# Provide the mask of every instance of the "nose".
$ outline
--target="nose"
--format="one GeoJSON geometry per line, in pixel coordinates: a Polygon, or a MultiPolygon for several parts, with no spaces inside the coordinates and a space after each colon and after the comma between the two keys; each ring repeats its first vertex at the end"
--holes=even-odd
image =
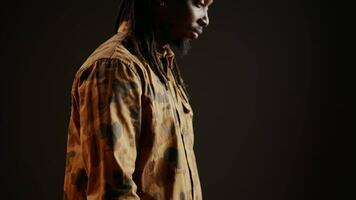
{"type": "Polygon", "coordinates": [[[201,19],[200,17],[199,23],[201,26],[205,28],[206,27],[209,25],[209,19],[208,14],[206,11],[204,15],[201,19]]]}

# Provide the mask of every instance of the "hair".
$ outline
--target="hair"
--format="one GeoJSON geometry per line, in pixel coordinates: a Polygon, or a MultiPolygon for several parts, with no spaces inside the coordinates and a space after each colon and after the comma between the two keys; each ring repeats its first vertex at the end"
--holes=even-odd
{"type": "MultiPolygon", "coordinates": [[[[153,6],[154,0],[120,0],[118,14],[115,25],[115,33],[117,32],[118,28],[122,22],[126,21],[130,21],[130,26],[129,30],[128,35],[122,42],[125,47],[142,61],[146,61],[157,75],[162,83],[168,88],[167,79],[163,71],[163,67],[161,62],[156,56],[157,47],[154,33],[155,27],[154,19],[155,15],[153,6]]],[[[182,87],[188,98],[187,87],[182,78],[176,59],[174,57],[174,61],[173,74],[175,79],[182,87]]]]}

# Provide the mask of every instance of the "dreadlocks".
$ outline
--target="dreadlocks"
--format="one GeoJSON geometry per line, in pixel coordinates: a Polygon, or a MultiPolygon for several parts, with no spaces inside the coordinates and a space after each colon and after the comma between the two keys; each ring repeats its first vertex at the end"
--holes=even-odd
{"type": "MultiPolygon", "coordinates": [[[[147,62],[153,70],[157,75],[162,83],[164,83],[167,88],[167,79],[163,72],[163,66],[160,60],[156,56],[156,52],[157,48],[154,33],[155,28],[154,21],[154,11],[153,4],[154,0],[121,0],[119,6],[118,16],[116,22],[114,31],[116,32],[120,24],[125,21],[130,21],[131,25],[128,36],[124,39],[125,40],[121,43],[143,62],[147,62]]],[[[185,83],[183,81],[179,68],[177,64],[176,59],[174,59],[173,75],[175,79],[182,87],[185,93],[188,95],[185,83]]]]}

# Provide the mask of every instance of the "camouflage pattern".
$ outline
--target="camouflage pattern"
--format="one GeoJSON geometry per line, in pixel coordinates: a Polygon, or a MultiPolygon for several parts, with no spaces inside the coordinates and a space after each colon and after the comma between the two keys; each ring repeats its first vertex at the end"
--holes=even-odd
{"type": "Polygon", "coordinates": [[[193,146],[194,142],[193,127],[193,112],[183,88],[176,82],[172,74],[174,54],[168,47],[161,52],[157,52],[157,56],[166,60],[166,75],[169,80],[169,89],[165,87],[147,63],[142,63],[120,44],[126,34],[119,32],[100,46],[86,61],[77,72],[74,79],[71,92],[72,105],[68,131],[67,150],[67,157],[64,184],[64,199],[71,200],[80,200],[84,199],[93,200],[133,199],[154,200],[202,200],[202,193],[193,146]]]}

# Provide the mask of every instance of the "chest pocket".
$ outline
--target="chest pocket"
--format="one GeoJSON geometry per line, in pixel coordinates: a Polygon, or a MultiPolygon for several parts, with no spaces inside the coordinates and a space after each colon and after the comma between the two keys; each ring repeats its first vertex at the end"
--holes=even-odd
{"type": "Polygon", "coordinates": [[[186,140],[188,145],[193,148],[194,140],[193,119],[194,114],[193,111],[193,110],[189,103],[188,98],[184,92],[183,87],[182,89],[180,85],[179,87],[179,90],[180,102],[182,110],[181,115],[182,128],[182,132],[186,140]]]}
{"type": "Polygon", "coordinates": [[[190,105],[188,98],[183,89],[182,86],[179,85],[179,87],[178,92],[181,98],[180,99],[182,105],[183,111],[186,114],[191,116],[192,118],[193,116],[193,111],[191,106],[190,105]]]}

